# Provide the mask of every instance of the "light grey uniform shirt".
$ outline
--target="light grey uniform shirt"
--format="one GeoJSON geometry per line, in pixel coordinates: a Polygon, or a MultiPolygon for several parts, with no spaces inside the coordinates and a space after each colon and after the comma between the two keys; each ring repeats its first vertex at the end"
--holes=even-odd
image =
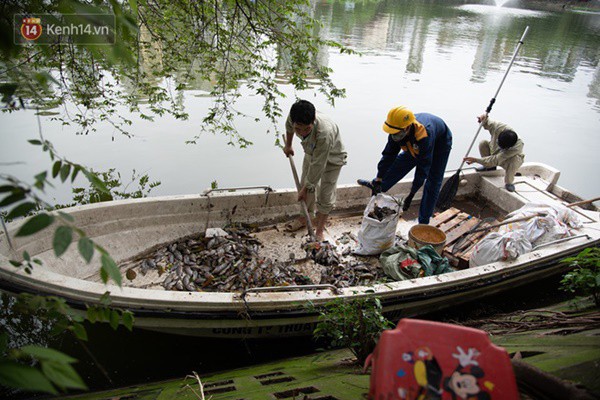
{"type": "MultiPolygon", "coordinates": [[[[308,191],[314,191],[316,186],[321,178],[327,164],[337,165],[341,166],[346,164],[347,155],[340,137],[338,126],[326,115],[317,112],[313,128],[309,135],[304,138],[297,134],[296,135],[300,140],[305,153],[305,157],[309,157],[308,169],[305,178],[304,176],[305,185],[308,191]]],[[[294,131],[290,116],[288,115],[286,122],[286,133],[293,133],[294,131]]]]}
{"type": "Polygon", "coordinates": [[[491,136],[490,143],[490,156],[475,159],[480,163],[486,167],[490,167],[502,165],[509,159],[518,155],[524,158],[524,152],[523,154],[524,145],[523,141],[518,137],[517,141],[514,145],[507,149],[501,149],[498,145],[498,138],[500,134],[506,130],[514,130],[509,126],[501,122],[490,120],[489,117],[482,127],[489,131],[491,136]]]}

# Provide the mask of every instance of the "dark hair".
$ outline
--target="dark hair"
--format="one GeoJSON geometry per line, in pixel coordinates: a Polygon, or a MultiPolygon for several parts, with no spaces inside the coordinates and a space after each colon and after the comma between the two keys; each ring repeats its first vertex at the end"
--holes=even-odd
{"type": "Polygon", "coordinates": [[[314,105],[308,101],[304,100],[297,100],[292,106],[290,112],[290,116],[292,123],[296,123],[304,125],[308,125],[313,123],[315,119],[316,113],[314,105]]]}
{"type": "Polygon", "coordinates": [[[507,149],[513,146],[517,141],[518,137],[516,133],[514,131],[510,130],[504,130],[498,137],[498,144],[501,149],[507,149]]]}

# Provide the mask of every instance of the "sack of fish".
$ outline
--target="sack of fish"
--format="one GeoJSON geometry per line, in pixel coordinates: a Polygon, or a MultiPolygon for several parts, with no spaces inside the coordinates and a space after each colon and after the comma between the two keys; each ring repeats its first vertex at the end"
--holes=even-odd
{"type": "Polygon", "coordinates": [[[401,202],[392,196],[380,192],[377,196],[372,196],[364,212],[360,230],[358,234],[358,247],[352,252],[359,255],[378,255],[392,246],[395,240],[396,230],[401,213],[401,202]]]}

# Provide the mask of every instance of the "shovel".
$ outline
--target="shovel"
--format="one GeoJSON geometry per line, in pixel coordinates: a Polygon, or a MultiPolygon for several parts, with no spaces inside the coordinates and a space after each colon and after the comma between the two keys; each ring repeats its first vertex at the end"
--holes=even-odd
{"type": "MultiPolygon", "coordinates": [[[[301,207],[305,217],[309,236],[312,242],[317,242],[315,234],[313,229],[311,220],[306,203],[303,198],[301,201],[301,207]]],[[[295,164],[291,154],[287,156],[289,160],[296,187],[298,192],[301,190],[300,182],[295,164]]]]}
{"type": "MultiPolygon", "coordinates": [[[[312,259],[317,263],[325,266],[339,263],[339,257],[330,243],[326,241],[322,242],[317,241],[312,224],[311,220],[305,200],[301,200],[301,207],[305,217],[309,238],[309,242],[305,243],[302,247],[306,252],[308,257],[312,259]]],[[[287,155],[289,160],[296,187],[298,192],[301,190],[300,182],[295,164],[292,155],[287,155]]],[[[284,144],[285,142],[285,136],[284,138],[284,144]]]]}

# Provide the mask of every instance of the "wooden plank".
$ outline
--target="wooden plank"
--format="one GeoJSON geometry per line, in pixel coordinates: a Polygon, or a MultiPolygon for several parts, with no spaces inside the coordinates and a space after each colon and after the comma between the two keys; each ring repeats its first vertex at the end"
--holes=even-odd
{"type": "MultiPolygon", "coordinates": [[[[459,257],[464,253],[465,253],[475,245],[479,240],[490,232],[494,231],[497,229],[495,228],[488,231],[477,232],[473,234],[467,234],[461,246],[457,249],[452,249],[454,254],[459,257]]],[[[498,222],[495,218],[492,222],[488,223],[484,223],[477,229],[487,227],[494,224],[497,224],[498,222]]]]}
{"type": "Polygon", "coordinates": [[[447,251],[443,251],[443,256],[447,258],[451,266],[455,267],[456,268],[459,266],[460,260],[447,251]]]}
{"type": "Polygon", "coordinates": [[[461,211],[453,207],[452,207],[438,214],[431,220],[430,225],[437,227],[443,223],[451,219],[452,218],[460,212],[461,211]]]}
{"type": "Polygon", "coordinates": [[[469,215],[463,212],[461,212],[453,218],[445,223],[440,225],[439,228],[441,230],[447,235],[456,227],[462,223],[470,217],[469,215]]]}
{"type": "Polygon", "coordinates": [[[475,226],[480,221],[474,217],[467,220],[462,224],[458,227],[447,234],[446,245],[447,247],[451,245],[455,241],[463,234],[467,232],[475,226]]]}

